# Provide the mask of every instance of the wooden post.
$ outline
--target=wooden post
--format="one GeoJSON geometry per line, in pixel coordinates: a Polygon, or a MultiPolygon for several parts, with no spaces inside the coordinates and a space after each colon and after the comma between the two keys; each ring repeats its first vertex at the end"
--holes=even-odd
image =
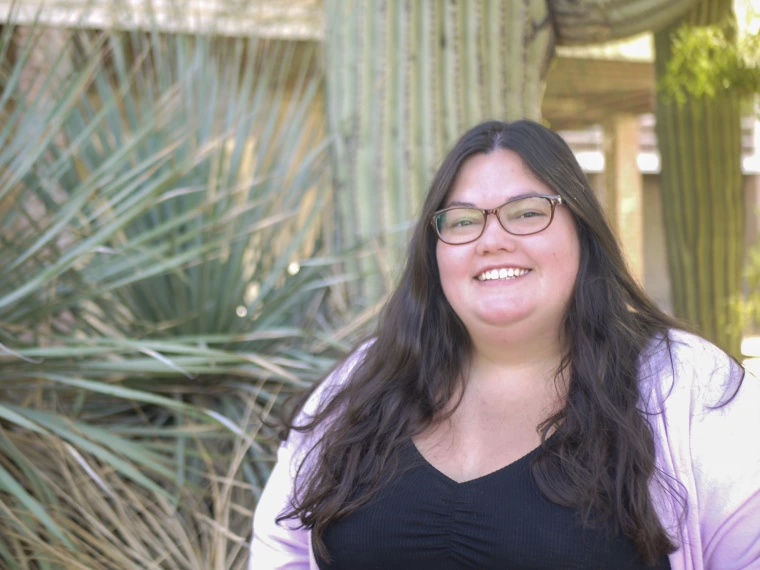
{"type": "Polygon", "coordinates": [[[642,286],[644,281],[643,240],[643,187],[642,178],[637,162],[639,147],[639,122],[635,115],[619,114],[610,118],[604,126],[605,168],[605,187],[604,204],[609,220],[620,240],[631,272],[642,286]]]}

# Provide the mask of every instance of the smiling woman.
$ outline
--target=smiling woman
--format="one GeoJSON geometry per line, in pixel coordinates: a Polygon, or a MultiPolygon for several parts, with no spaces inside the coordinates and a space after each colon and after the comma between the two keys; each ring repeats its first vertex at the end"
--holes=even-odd
{"type": "MultiPolygon", "coordinates": [[[[574,286],[579,264],[579,241],[572,215],[565,206],[554,207],[561,197],[551,198],[552,190],[528,170],[519,154],[512,150],[499,149],[486,154],[475,154],[463,162],[446,197],[447,209],[436,216],[457,219],[462,211],[475,213],[479,224],[464,226],[463,231],[470,230],[474,238],[466,241],[448,238],[462,236],[457,231],[439,223],[436,257],[441,284],[445,297],[466,328],[477,352],[494,351],[502,355],[505,342],[522,352],[528,347],[525,343],[528,330],[535,331],[534,340],[543,346],[551,336],[555,345],[560,339],[559,330],[574,286]],[[476,204],[496,212],[494,219],[476,209],[450,208],[454,204],[476,204]],[[495,271],[500,279],[492,279],[495,271]]],[[[555,363],[561,359],[561,348],[556,346],[555,363]]]]}
{"type": "Polygon", "coordinates": [[[283,418],[284,438],[276,466],[255,513],[251,569],[440,568],[755,568],[760,562],[760,444],[736,438],[743,433],[760,433],[760,386],[729,357],[661,312],[632,279],[598,202],[570,149],[557,134],[531,121],[489,122],[476,126],[459,140],[435,175],[411,240],[405,271],[372,336],[283,418]]]}

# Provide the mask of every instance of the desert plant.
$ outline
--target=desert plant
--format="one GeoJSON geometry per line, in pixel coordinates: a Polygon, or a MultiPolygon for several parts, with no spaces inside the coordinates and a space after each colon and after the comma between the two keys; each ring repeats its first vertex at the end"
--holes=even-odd
{"type": "Polygon", "coordinates": [[[272,460],[271,442],[261,421],[282,393],[304,386],[328,368],[341,345],[320,335],[324,289],[329,261],[317,259],[320,210],[325,200],[325,138],[317,109],[322,95],[314,45],[215,36],[48,29],[35,25],[25,28],[5,26],[0,34],[0,511],[0,566],[11,568],[240,568],[250,513],[272,460]]]}
{"type": "Polygon", "coordinates": [[[728,75],[748,77],[750,60],[737,57],[732,0],[705,0],[700,2],[679,21],[655,34],[656,76],[659,84],[668,88],[658,90],[656,113],[656,128],[662,168],[660,186],[674,314],[694,326],[707,338],[734,356],[740,357],[741,334],[730,324],[730,302],[741,290],[744,243],[744,201],[741,165],[741,128],[742,100],[751,82],[728,82],[728,75]],[[720,85],[696,87],[699,82],[720,80],[720,85]],[[704,64],[707,58],[715,61],[711,71],[704,64]],[[685,30],[684,23],[694,31],[691,40],[685,30]],[[701,42],[706,42],[700,53],[692,51],[701,42]],[[730,42],[735,48],[728,53],[723,50],[730,42]],[[694,65],[686,65],[686,58],[691,59],[694,65]],[[723,74],[714,70],[724,68],[723,74]]]}

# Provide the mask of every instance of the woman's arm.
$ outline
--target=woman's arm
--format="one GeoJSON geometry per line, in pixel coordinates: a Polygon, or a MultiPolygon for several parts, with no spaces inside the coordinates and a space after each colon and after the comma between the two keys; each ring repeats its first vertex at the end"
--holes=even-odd
{"type": "Polygon", "coordinates": [[[743,371],[725,353],[704,339],[688,333],[672,330],[670,334],[671,343],[655,342],[642,367],[643,405],[654,432],[660,474],[653,482],[651,489],[660,519],[679,547],[670,557],[671,569],[676,570],[760,570],[760,381],[748,373],[738,389],[743,371]]]}
{"type": "Polygon", "coordinates": [[[290,507],[289,503],[293,490],[295,468],[292,451],[287,444],[283,444],[278,451],[277,462],[261,496],[254,514],[252,543],[249,570],[267,570],[284,569],[293,570],[310,568],[309,538],[311,534],[305,529],[299,527],[300,521],[290,519],[276,524],[277,516],[290,507]]]}
{"type": "MultiPolygon", "coordinates": [[[[249,570],[296,570],[317,568],[310,546],[310,531],[300,526],[300,521],[291,519],[275,522],[284,511],[290,510],[296,475],[301,464],[308,457],[308,461],[314,460],[316,452],[310,453],[311,448],[325,428],[324,422],[313,432],[304,433],[292,430],[287,441],[280,446],[276,463],[254,513],[253,532],[249,570]]],[[[302,426],[304,420],[316,414],[323,404],[331,400],[350,376],[356,366],[363,358],[372,341],[367,341],[356,350],[319,385],[306,402],[295,423],[302,426]]],[[[300,474],[308,473],[308,468],[300,474]]]]}
{"type": "Polygon", "coordinates": [[[692,417],[691,433],[692,465],[697,491],[697,499],[704,568],[710,570],[734,569],[739,570],[760,570],[760,381],[748,373],[732,401],[717,409],[698,408],[692,417]]]}
{"type": "Polygon", "coordinates": [[[647,407],[657,441],[660,467],[685,504],[654,487],[659,498],[661,519],[681,547],[670,556],[672,570],[760,570],[760,381],[748,373],[738,389],[742,371],[723,351],[701,338],[679,331],[671,331],[671,352],[658,350],[651,361],[656,396],[647,407]]]}

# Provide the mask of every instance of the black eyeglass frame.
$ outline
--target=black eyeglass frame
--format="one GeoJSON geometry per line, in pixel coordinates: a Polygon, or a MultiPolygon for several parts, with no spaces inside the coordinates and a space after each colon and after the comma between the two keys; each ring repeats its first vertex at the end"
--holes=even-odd
{"type": "Polygon", "coordinates": [[[430,221],[438,238],[445,243],[449,245],[465,245],[473,242],[479,239],[484,232],[487,224],[487,215],[494,214],[501,227],[509,234],[521,236],[537,234],[547,229],[551,224],[554,217],[556,205],[565,203],[560,195],[536,195],[534,196],[524,196],[516,197],[495,208],[489,209],[485,209],[463,206],[454,206],[436,211],[433,214],[430,221]],[[542,198],[548,200],[551,206],[551,213],[549,221],[545,227],[537,231],[526,233],[515,233],[508,230],[504,225],[498,213],[503,208],[509,204],[526,198],[542,198]],[[483,214],[484,223],[481,227],[481,232],[474,238],[465,242],[460,242],[452,243],[445,240],[441,235],[438,227],[437,220],[438,216],[449,211],[461,209],[476,210],[483,214]]]}

